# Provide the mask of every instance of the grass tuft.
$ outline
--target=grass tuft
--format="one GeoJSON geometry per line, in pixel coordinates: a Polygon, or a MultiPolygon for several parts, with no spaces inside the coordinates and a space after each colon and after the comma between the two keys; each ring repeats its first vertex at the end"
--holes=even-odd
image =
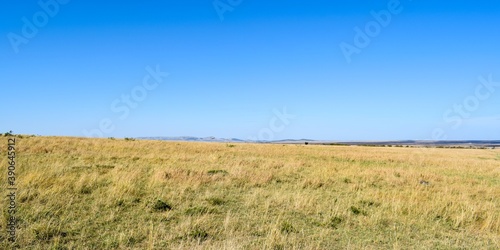
{"type": "Polygon", "coordinates": [[[210,175],[218,175],[216,174],[227,175],[228,173],[228,172],[224,170],[211,170],[207,171],[207,174],[210,175]]]}
{"type": "Polygon", "coordinates": [[[163,201],[159,199],[158,198],[154,204],[153,204],[152,208],[155,212],[156,211],[162,212],[167,211],[172,209],[172,206],[163,201]]]}

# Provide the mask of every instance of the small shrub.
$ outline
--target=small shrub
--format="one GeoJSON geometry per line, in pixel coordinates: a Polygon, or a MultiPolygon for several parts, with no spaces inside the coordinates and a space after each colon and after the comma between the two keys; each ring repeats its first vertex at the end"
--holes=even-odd
{"type": "Polygon", "coordinates": [[[200,228],[196,228],[189,232],[189,237],[196,240],[202,241],[206,240],[209,236],[208,232],[205,230],[200,228]]]}
{"type": "Polygon", "coordinates": [[[328,225],[330,228],[337,229],[340,224],[342,223],[342,219],[339,217],[336,216],[334,217],[329,221],[328,225]]]}
{"type": "Polygon", "coordinates": [[[216,197],[211,197],[213,198],[208,198],[207,201],[212,205],[217,206],[222,205],[226,203],[224,200],[224,199],[216,197]]]}
{"type": "Polygon", "coordinates": [[[207,174],[212,175],[218,174],[227,175],[228,173],[227,171],[223,170],[209,170],[207,173],[207,174]]]}
{"type": "Polygon", "coordinates": [[[360,201],[360,203],[361,205],[370,207],[372,206],[376,206],[376,207],[380,206],[380,203],[372,201],[367,200],[364,200],[360,201]]]}
{"type": "Polygon", "coordinates": [[[350,209],[353,214],[357,215],[362,214],[362,215],[366,215],[366,212],[365,212],[358,208],[354,206],[351,206],[350,209]]]}
{"type": "Polygon", "coordinates": [[[132,236],[127,239],[126,245],[132,247],[130,246],[134,246],[141,243],[146,238],[142,237],[134,237],[132,236]]]}
{"type": "Polygon", "coordinates": [[[116,206],[121,207],[123,207],[125,205],[125,201],[121,199],[116,202],[116,206]]]}
{"type": "Polygon", "coordinates": [[[282,223],[280,227],[280,231],[283,233],[287,234],[296,232],[296,230],[291,223],[290,223],[286,221],[282,223]]]}
{"type": "Polygon", "coordinates": [[[112,165],[101,165],[97,164],[96,167],[97,168],[112,169],[116,167],[112,165]]]}
{"type": "Polygon", "coordinates": [[[173,208],[170,205],[163,201],[159,199],[154,203],[154,204],[152,208],[153,210],[162,212],[165,211],[171,210],[173,208]]]}
{"type": "Polygon", "coordinates": [[[80,193],[83,194],[91,194],[92,192],[92,188],[89,186],[84,186],[80,189],[80,193]]]}
{"type": "Polygon", "coordinates": [[[274,244],[272,248],[274,250],[283,250],[286,248],[281,244],[274,244]]]}
{"type": "Polygon", "coordinates": [[[172,178],[173,175],[171,173],[167,172],[165,172],[163,176],[165,179],[169,179],[172,178]]]}
{"type": "Polygon", "coordinates": [[[57,237],[63,237],[61,238],[67,237],[69,233],[65,231],[63,231],[55,227],[43,226],[36,226],[33,230],[34,235],[37,240],[40,241],[48,241],[52,240],[57,237]]]}

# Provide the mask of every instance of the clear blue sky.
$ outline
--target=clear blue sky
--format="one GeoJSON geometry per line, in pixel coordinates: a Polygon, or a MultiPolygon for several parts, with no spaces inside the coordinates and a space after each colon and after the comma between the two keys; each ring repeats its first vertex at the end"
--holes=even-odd
{"type": "Polygon", "coordinates": [[[219,8],[228,7],[221,20],[212,0],[159,1],[96,1],[60,0],[57,6],[49,5],[48,12],[35,1],[5,1],[0,11],[0,80],[2,92],[2,107],[0,111],[0,132],[12,130],[16,133],[48,135],[85,136],[83,130],[94,131],[104,119],[104,137],[173,136],[206,136],[267,139],[271,130],[272,139],[301,138],[335,140],[452,139],[500,139],[500,85],[500,8],[498,1],[459,1],[401,0],[394,13],[389,12],[396,2],[386,1],[278,1],[244,0],[238,5],[236,0],[218,2],[219,8]],[[157,87],[147,91],[147,96],[133,108],[120,101],[121,97],[141,88],[148,67],[169,73],[157,87]],[[347,60],[341,44],[355,46],[356,26],[363,30],[375,22],[380,29],[371,31],[374,36],[347,60]],[[295,116],[284,126],[273,110],[284,111],[295,116]],[[372,15],[372,11],[390,13],[391,20],[382,24],[372,15]],[[486,81],[491,74],[493,86],[485,87],[478,78],[482,75],[486,81]],[[27,28],[24,17],[36,28],[36,32],[27,28]],[[461,112],[453,108],[465,104],[461,112]]]}

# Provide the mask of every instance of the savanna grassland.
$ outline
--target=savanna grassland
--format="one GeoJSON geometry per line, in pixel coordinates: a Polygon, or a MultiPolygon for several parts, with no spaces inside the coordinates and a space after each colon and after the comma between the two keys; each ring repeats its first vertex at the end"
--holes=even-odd
{"type": "MultiPolygon", "coordinates": [[[[500,249],[500,150],[366,147],[256,144],[200,143],[47,137],[17,138],[18,216],[17,246],[24,249],[500,249]]],[[[0,161],[2,168],[2,220],[0,226],[0,249],[13,247],[7,241],[7,190],[7,137],[1,137],[0,161]]]]}

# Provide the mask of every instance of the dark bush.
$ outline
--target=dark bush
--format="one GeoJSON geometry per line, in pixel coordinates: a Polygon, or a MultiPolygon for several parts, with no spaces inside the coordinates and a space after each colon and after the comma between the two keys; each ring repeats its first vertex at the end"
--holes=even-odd
{"type": "Polygon", "coordinates": [[[170,205],[163,201],[159,199],[158,199],[153,206],[153,210],[157,211],[161,211],[161,212],[170,210],[173,208],[170,205]]]}

